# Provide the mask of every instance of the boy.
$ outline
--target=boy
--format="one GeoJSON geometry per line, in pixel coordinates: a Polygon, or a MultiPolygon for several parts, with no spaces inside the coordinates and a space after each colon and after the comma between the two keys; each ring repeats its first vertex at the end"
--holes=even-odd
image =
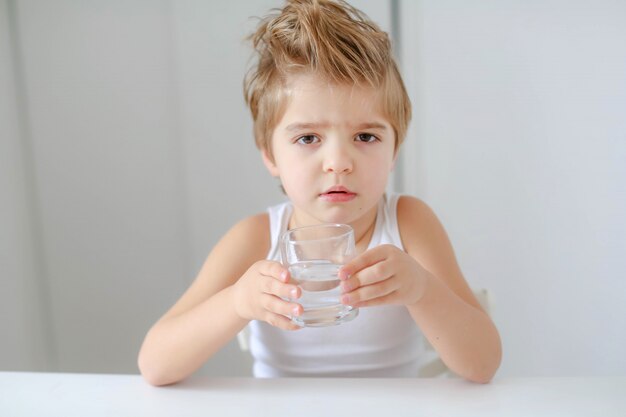
{"type": "Polygon", "coordinates": [[[279,178],[289,200],[235,225],[212,250],[193,284],[181,298],[148,332],[139,356],[139,366],[144,377],[154,385],[172,384],[191,374],[249,323],[255,376],[415,376],[420,363],[420,332],[428,339],[451,370],[472,381],[489,382],[500,364],[501,349],[498,331],[478,303],[462,275],[443,227],[426,204],[409,196],[385,195],[386,185],[410,119],[410,103],[393,58],[388,36],[358,11],[342,1],[291,0],[279,13],[262,20],[252,40],[259,59],[246,78],[244,95],[253,115],[255,139],[268,172],[279,178]],[[287,316],[302,314],[302,307],[296,302],[302,290],[291,282],[288,270],[278,262],[277,237],[287,229],[323,223],[343,223],[353,226],[358,255],[340,270],[342,303],[361,308],[359,318],[336,327],[299,329],[287,316]]]}

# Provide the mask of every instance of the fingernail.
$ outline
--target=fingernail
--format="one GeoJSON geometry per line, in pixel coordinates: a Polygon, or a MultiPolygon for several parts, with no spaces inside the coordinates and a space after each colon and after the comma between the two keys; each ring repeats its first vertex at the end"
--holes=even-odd
{"type": "Polygon", "coordinates": [[[280,277],[282,281],[286,280],[288,275],[288,271],[284,271],[282,273],[281,271],[280,277]]]}
{"type": "Polygon", "coordinates": [[[347,304],[345,305],[349,304],[350,300],[350,297],[346,295],[345,295],[341,297],[341,303],[343,304],[347,304]]]}
{"type": "Polygon", "coordinates": [[[342,290],[342,292],[346,293],[350,291],[350,287],[349,283],[345,282],[343,282],[341,286],[342,290]]]}
{"type": "Polygon", "coordinates": [[[349,274],[348,272],[344,270],[340,270],[338,274],[340,280],[345,280],[349,278],[349,274]]]}
{"type": "Polygon", "coordinates": [[[299,307],[294,307],[292,310],[293,317],[294,316],[299,316],[300,312],[299,314],[299,307]]]}
{"type": "Polygon", "coordinates": [[[293,288],[290,292],[291,298],[293,299],[297,299],[298,297],[298,292],[297,288],[293,288]]]}

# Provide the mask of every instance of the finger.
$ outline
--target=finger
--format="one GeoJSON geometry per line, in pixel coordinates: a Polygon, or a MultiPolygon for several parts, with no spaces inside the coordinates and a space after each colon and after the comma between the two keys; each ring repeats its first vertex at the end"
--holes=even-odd
{"type": "Polygon", "coordinates": [[[296,324],[287,317],[282,315],[268,312],[268,313],[264,321],[265,321],[271,325],[279,328],[284,330],[288,330],[292,331],[301,329],[301,327],[296,324]]]}
{"type": "Polygon", "coordinates": [[[389,295],[398,289],[397,284],[394,280],[388,279],[372,285],[363,286],[351,292],[342,295],[341,300],[342,304],[347,305],[355,306],[360,303],[389,295]]]}
{"type": "Polygon", "coordinates": [[[392,264],[384,260],[367,267],[357,272],[342,282],[341,287],[343,293],[349,292],[361,287],[374,284],[389,278],[393,275],[394,269],[392,264]]]}
{"type": "Polygon", "coordinates": [[[261,291],[266,294],[271,295],[277,296],[282,298],[297,299],[301,296],[301,289],[297,285],[291,284],[286,284],[272,277],[268,276],[263,276],[259,281],[261,287],[261,291]]]}
{"type": "Polygon", "coordinates": [[[365,252],[353,259],[340,268],[339,273],[339,278],[346,281],[350,276],[367,267],[378,263],[387,258],[388,250],[387,245],[381,245],[365,252]]]}
{"type": "Polygon", "coordinates": [[[278,262],[264,262],[260,264],[259,272],[263,275],[274,278],[283,282],[288,282],[290,278],[289,270],[278,262]]]}
{"type": "Polygon", "coordinates": [[[261,299],[261,307],[266,311],[273,314],[279,314],[285,316],[298,316],[302,314],[303,308],[300,304],[286,301],[278,297],[271,295],[265,294],[261,299]]]}

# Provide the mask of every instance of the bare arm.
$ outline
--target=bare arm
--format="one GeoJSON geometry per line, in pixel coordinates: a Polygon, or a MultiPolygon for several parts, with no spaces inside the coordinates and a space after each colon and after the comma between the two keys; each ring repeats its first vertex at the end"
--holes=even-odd
{"type": "Polygon", "coordinates": [[[138,361],[139,369],[147,381],[154,385],[164,385],[178,382],[192,373],[236,335],[252,319],[260,319],[285,329],[292,329],[296,326],[279,313],[289,314],[295,305],[281,300],[274,293],[286,296],[295,286],[286,284],[289,278],[280,264],[264,260],[269,248],[269,229],[267,215],[259,215],[245,220],[234,226],[212,250],[194,282],[178,301],[149,331],[140,350],[138,361]]]}
{"type": "Polygon", "coordinates": [[[456,373],[469,380],[484,383],[490,381],[501,363],[501,342],[497,329],[489,317],[483,310],[464,278],[456,260],[451,244],[443,227],[431,209],[421,201],[410,197],[401,197],[398,207],[398,219],[403,243],[408,253],[426,270],[422,296],[416,303],[407,306],[411,315],[447,366],[456,373]]]}
{"type": "Polygon", "coordinates": [[[446,233],[434,214],[426,204],[414,198],[402,197],[398,203],[398,223],[403,244],[406,252],[392,245],[381,245],[368,250],[357,256],[340,269],[339,277],[342,281],[341,303],[358,307],[367,307],[388,304],[404,305],[447,366],[462,377],[477,382],[488,382],[496,372],[501,360],[501,347],[499,335],[492,321],[482,309],[462,275],[446,233]]]}

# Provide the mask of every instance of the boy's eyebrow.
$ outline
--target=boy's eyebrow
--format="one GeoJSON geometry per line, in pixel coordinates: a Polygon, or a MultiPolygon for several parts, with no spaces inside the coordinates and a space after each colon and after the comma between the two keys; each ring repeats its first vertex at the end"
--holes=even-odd
{"type": "MultiPolygon", "coordinates": [[[[327,123],[293,123],[289,125],[284,128],[289,131],[296,131],[328,127],[331,124],[327,123]]],[[[387,126],[385,124],[374,122],[369,123],[364,123],[356,125],[355,128],[359,130],[366,129],[377,129],[385,131],[387,130],[387,126]]]]}
{"type": "Polygon", "coordinates": [[[377,129],[385,131],[387,130],[387,126],[381,123],[371,122],[373,123],[365,123],[357,125],[357,129],[377,129]]]}
{"type": "Polygon", "coordinates": [[[293,123],[289,125],[285,128],[285,129],[289,131],[296,131],[313,129],[326,127],[330,124],[326,123],[293,123]]]}

